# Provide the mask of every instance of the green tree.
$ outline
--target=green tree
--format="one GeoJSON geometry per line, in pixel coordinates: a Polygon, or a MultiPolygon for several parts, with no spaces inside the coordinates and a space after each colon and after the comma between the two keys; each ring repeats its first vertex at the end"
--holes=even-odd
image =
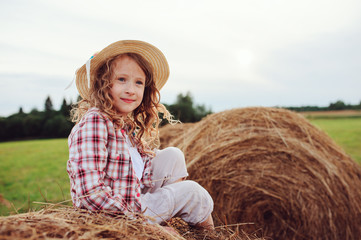
{"type": "Polygon", "coordinates": [[[64,97],[60,110],[59,109],[60,113],[68,119],[69,119],[70,115],[71,105],[73,103],[67,104],[67,102],[65,98],[64,97]]]}
{"type": "Polygon", "coordinates": [[[177,100],[174,104],[169,106],[169,110],[175,117],[176,118],[182,122],[194,122],[194,118],[195,112],[193,108],[193,101],[192,97],[189,92],[186,95],[180,94],[177,96],[177,100]]]}
{"type": "Polygon", "coordinates": [[[46,99],[44,107],[45,111],[45,112],[49,112],[53,111],[53,106],[52,101],[49,95],[46,99]]]}
{"type": "Polygon", "coordinates": [[[55,116],[56,115],[56,111],[54,110],[52,101],[50,97],[51,96],[48,96],[45,101],[44,108],[44,124],[45,122],[45,121],[55,116]]]}
{"type": "Polygon", "coordinates": [[[71,131],[72,125],[63,115],[59,114],[47,120],[46,121],[43,128],[43,136],[52,138],[55,137],[67,137],[71,131]]]}
{"type": "Polygon", "coordinates": [[[342,110],[346,109],[346,106],[344,102],[340,100],[336,101],[335,103],[331,103],[329,106],[329,109],[332,110],[342,110]]]}
{"type": "Polygon", "coordinates": [[[40,112],[36,109],[38,108],[33,108],[30,112],[30,114],[39,114],[40,112]]]}
{"type": "Polygon", "coordinates": [[[178,94],[175,104],[167,105],[167,107],[170,112],[174,117],[182,122],[195,122],[199,121],[204,117],[209,114],[213,112],[212,111],[207,109],[204,105],[195,105],[194,107],[193,98],[190,92],[186,92],[188,93],[184,95],[182,94],[178,94]]]}
{"type": "Polygon", "coordinates": [[[7,128],[6,130],[8,138],[9,139],[16,139],[24,137],[24,133],[23,124],[24,114],[15,114],[13,115],[8,117],[6,121],[7,121],[6,128],[7,128]]]}
{"type": "Polygon", "coordinates": [[[7,131],[8,127],[7,129],[7,120],[5,118],[1,117],[0,118],[0,141],[3,141],[8,139],[9,137],[7,131]]]}
{"type": "Polygon", "coordinates": [[[203,105],[197,105],[195,108],[195,117],[196,121],[199,121],[204,117],[212,113],[213,112],[209,109],[208,109],[203,105]]]}
{"type": "Polygon", "coordinates": [[[29,137],[40,137],[42,132],[42,128],[43,124],[42,125],[43,119],[40,115],[32,114],[30,114],[24,118],[23,121],[24,136],[29,137]]]}

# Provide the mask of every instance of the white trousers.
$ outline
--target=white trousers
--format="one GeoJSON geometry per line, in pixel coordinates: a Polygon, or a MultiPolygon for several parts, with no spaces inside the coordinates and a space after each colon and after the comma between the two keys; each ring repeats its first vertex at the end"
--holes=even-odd
{"type": "Polygon", "coordinates": [[[213,200],[206,190],[196,182],[187,180],[186,181],[176,182],[178,180],[188,176],[183,152],[179,149],[174,147],[170,147],[157,151],[152,163],[154,187],[152,188],[144,188],[141,195],[142,211],[147,216],[153,217],[156,223],[161,223],[168,220],[173,217],[180,217],[185,221],[192,225],[203,222],[209,217],[213,210],[213,200]]]}

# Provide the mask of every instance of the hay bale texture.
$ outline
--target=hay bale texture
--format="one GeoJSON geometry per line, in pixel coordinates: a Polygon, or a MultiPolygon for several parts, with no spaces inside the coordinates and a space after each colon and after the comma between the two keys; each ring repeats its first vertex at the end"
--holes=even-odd
{"type": "Polygon", "coordinates": [[[68,239],[72,240],[115,239],[160,240],[225,240],[229,239],[236,240],[264,240],[254,235],[247,234],[244,232],[235,232],[223,227],[217,227],[216,231],[206,231],[192,227],[179,218],[173,218],[168,222],[168,226],[173,228],[176,233],[170,233],[158,224],[152,225],[139,218],[131,219],[120,216],[115,217],[105,213],[90,213],[85,210],[77,209],[68,206],[54,205],[50,205],[38,211],[20,214],[4,217],[0,217],[0,239],[4,240],[27,239],[31,240],[46,239],[68,239]]]}
{"type": "Polygon", "coordinates": [[[41,239],[101,239],[141,239],[145,240],[152,239],[154,240],[165,239],[169,240],[182,239],[171,235],[162,229],[161,226],[150,226],[138,219],[131,220],[120,217],[116,218],[103,214],[90,214],[86,211],[82,210],[76,210],[70,207],[64,207],[60,208],[45,208],[39,211],[20,214],[4,217],[0,217],[0,239],[30,239],[34,240],[41,239]]]}
{"type": "Polygon", "coordinates": [[[271,108],[246,108],[226,111],[210,115],[201,121],[192,125],[166,126],[161,129],[161,147],[176,146],[183,150],[185,154],[190,178],[196,180],[209,191],[215,202],[215,215],[228,224],[243,223],[242,227],[247,233],[262,229],[264,236],[276,239],[361,239],[361,168],[326,134],[314,126],[302,116],[288,110],[271,108]]]}

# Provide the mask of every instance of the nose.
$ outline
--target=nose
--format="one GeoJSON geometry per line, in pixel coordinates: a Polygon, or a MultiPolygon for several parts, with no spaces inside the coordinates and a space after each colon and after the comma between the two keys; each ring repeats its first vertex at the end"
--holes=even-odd
{"type": "Polygon", "coordinates": [[[134,95],[135,93],[135,85],[133,83],[129,82],[126,84],[126,87],[125,92],[130,95],[134,95]]]}

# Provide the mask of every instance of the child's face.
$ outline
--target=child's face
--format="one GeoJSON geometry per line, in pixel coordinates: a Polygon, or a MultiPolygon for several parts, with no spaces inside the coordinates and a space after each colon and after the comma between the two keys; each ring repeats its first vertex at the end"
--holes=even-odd
{"type": "Polygon", "coordinates": [[[111,78],[113,84],[110,93],[113,99],[115,107],[121,115],[125,116],[130,113],[134,110],[141,104],[143,97],[145,86],[146,77],[143,71],[137,63],[131,58],[127,56],[122,56],[114,60],[113,64],[114,64],[113,70],[111,78]]]}

